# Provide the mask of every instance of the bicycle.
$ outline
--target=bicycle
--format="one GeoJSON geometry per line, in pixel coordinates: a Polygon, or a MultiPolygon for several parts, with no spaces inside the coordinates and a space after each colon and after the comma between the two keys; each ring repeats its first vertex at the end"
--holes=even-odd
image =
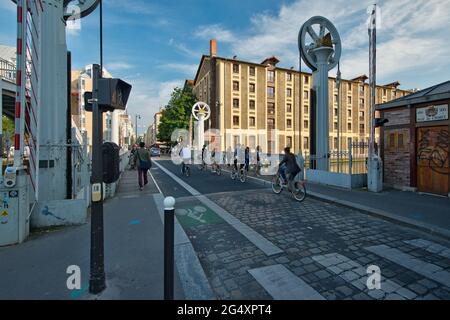
{"type": "Polygon", "coordinates": [[[241,166],[239,170],[236,170],[236,166],[233,165],[232,168],[231,175],[231,179],[234,180],[238,179],[243,183],[245,183],[247,178],[247,174],[246,171],[245,166],[241,166]]]}
{"type": "Polygon", "coordinates": [[[190,169],[189,165],[183,163],[181,168],[181,172],[182,176],[189,177],[190,175],[190,169]]]}
{"type": "Polygon", "coordinates": [[[217,174],[219,176],[221,176],[222,173],[221,168],[219,163],[218,165],[215,161],[211,166],[211,172],[217,174]]]}
{"type": "Polygon", "coordinates": [[[281,194],[281,193],[286,187],[290,191],[295,199],[296,200],[300,202],[303,202],[306,198],[307,193],[305,183],[302,181],[295,181],[297,182],[292,181],[291,183],[285,183],[285,182],[281,175],[280,171],[279,169],[277,173],[275,176],[272,181],[272,189],[275,194],[281,194]],[[290,185],[294,187],[292,189],[290,185]]]}

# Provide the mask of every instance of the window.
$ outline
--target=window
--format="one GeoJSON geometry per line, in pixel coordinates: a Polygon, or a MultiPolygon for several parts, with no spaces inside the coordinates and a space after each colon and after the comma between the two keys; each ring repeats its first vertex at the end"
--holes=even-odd
{"type": "Polygon", "coordinates": [[[255,149],[256,147],[256,137],[254,136],[249,136],[249,145],[250,149],[255,149]]]}
{"type": "Polygon", "coordinates": [[[336,122],[334,122],[334,130],[336,130],[337,132],[338,128],[338,123],[336,122]]]}
{"type": "Polygon", "coordinates": [[[403,149],[404,147],[404,135],[401,133],[399,133],[398,136],[398,147],[399,149],[403,149]]]}
{"type": "Polygon", "coordinates": [[[287,77],[286,77],[288,82],[291,82],[292,80],[292,74],[291,73],[287,73],[287,77]]]}
{"type": "Polygon", "coordinates": [[[286,112],[288,113],[292,113],[292,104],[288,103],[287,105],[286,112]]]}
{"type": "Polygon", "coordinates": [[[395,148],[395,134],[393,133],[392,132],[389,136],[389,148],[391,149],[395,148]]]}
{"type": "Polygon", "coordinates": [[[308,137],[304,137],[303,140],[303,149],[309,149],[310,145],[309,147],[309,139],[308,137]]]}
{"type": "Polygon", "coordinates": [[[250,83],[249,86],[249,90],[251,93],[255,93],[255,84],[254,83],[250,83]]]}
{"type": "Polygon", "coordinates": [[[365,132],[365,125],[364,124],[360,124],[359,126],[360,132],[360,134],[364,134],[365,132]]]}
{"type": "Polygon", "coordinates": [[[338,109],[336,108],[334,108],[334,116],[337,117],[338,115],[338,109]]]}
{"type": "Polygon", "coordinates": [[[268,71],[268,81],[271,82],[275,82],[275,71],[268,71]]]}
{"type": "Polygon", "coordinates": [[[309,83],[309,77],[308,76],[304,76],[304,82],[307,86],[309,83]]]}
{"type": "Polygon", "coordinates": [[[251,67],[250,66],[249,71],[250,76],[255,76],[255,67],[251,67]]]}
{"type": "Polygon", "coordinates": [[[275,128],[275,119],[269,118],[268,121],[268,130],[274,130],[275,128]]]}
{"type": "Polygon", "coordinates": [[[267,105],[268,110],[268,114],[273,115],[275,114],[275,103],[268,103],[268,107],[267,105]]]}
{"type": "Polygon", "coordinates": [[[239,73],[239,65],[237,64],[233,64],[233,73],[239,73]]]}
{"type": "Polygon", "coordinates": [[[383,89],[383,96],[387,96],[387,89],[383,89]]]}
{"type": "Polygon", "coordinates": [[[308,114],[309,112],[309,106],[304,106],[304,114],[308,114]]]}
{"type": "Polygon", "coordinates": [[[233,90],[235,91],[239,91],[239,82],[237,81],[233,81],[233,90]]]}
{"type": "Polygon", "coordinates": [[[309,99],[309,91],[305,90],[304,93],[304,99],[307,100],[309,99]]]}
{"type": "Polygon", "coordinates": [[[352,131],[352,123],[348,123],[348,131],[352,131]]]}
{"type": "Polygon", "coordinates": [[[286,125],[288,129],[291,129],[292,127],[292,120],[291,119],[287,119],[286,125]]]}
{"type": "Polygon", "coordinates": [[[309,124],[308,120],[304,120],[304,128],[307,129],[309,128],[309,124]]]}
{"type": "Polygon", "coordinates": [[[233,125],[235,126],[239,126],[239,116],[233,116],[233,125]]]}
{"type": "Polygon", "coordinates": [[[290,88],[288,88],[286,92],[287,96],[288,97],[292,97],[292,89],[290,88]]]}
{"type": "Polygon", "coordinates": [[[360,98],[360,107],[364,108],[365,104],[365,99],[364,98],[360,98]]]}
{"type": "Polygon", "coordinates": [[[364,86],[360,86],[359,89],[359,91],[360,95],[364,95],[365,91],[365,90],[364,86]]]}
{"type": "Polygon", "coordinates": [[[338,102],[338,96],[336,93],[334,96],[334,104],[337,104],[338,102]]]}
{"type": "Polygon", "coordinates": [[[292,137],[288,136],[287,138],[286,136],[286,146],[291,148],[292,146],[292,137]]]}
{"type": "Polygon", "coordinates": [[[348,101],[348,104],[352,104],[352,97],[350,96],[347,97],[348,101]]]}
{"type": "Polygon", "coordinates": [[[240,104],[239,101],[239,99],[233,99],[233,108],[239,108],[240,104]]]}
{"type": "Polygon", "coordinates": [[[348,110],[348,118],[351,118],[352,116],[352,110],[348,110]]]}
{"type": "Polygon", "coordinates": [[[350,83],[348,83],[348,91],[351,91],[352,89],[352,84],[350,83]]]}
{"type": "Polygon", "coordinates": [[[250,117],[249,120],[249,126],[251,127],[255,127],[256,123],[255,117],[250,117]]]}
{"type": "Polygon", "coordinates": [[[274,98],[275,96],[275,88],[273,87],[269,87],[268,86],[267,91],[268,98],[274,98]]]}
{"type": "Polygon", "coordinates": [[[365,115],[364,111],[360,111],[359,113],[359,117],[360,121],[364,121],[365,119],[365,115]]]}
{"type": "Polygon", "coordinates": [[[254,110],[255,110],[255,101],[254,100],[250,100],[249,103],[249,109],[254,110]]]}
{"type": "Polygon", "coordinates": [[[334,148],[337,149],[338,147],[338,140],[335,136],[334,141],[334,148]]]}
{"type": "Polygon", "coordinates": [[[236,135],[234,136],[233,137],[234,148],[236,148],[237,145],[240,144],[240,137],[236,135]]]}

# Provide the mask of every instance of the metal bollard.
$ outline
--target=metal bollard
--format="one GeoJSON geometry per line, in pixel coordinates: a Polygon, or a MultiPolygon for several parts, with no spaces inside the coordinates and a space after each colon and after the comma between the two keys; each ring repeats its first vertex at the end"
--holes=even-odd
{"type": "Polygon", "coordinates": [[[174,300],[174,215],[175,199],[172,197],[167,197],[164,201],[164,265],[164,300],[174,300]]]}

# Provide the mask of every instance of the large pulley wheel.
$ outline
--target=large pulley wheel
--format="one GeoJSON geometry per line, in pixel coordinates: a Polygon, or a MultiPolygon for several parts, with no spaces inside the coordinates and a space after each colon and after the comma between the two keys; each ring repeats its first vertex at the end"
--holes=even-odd
{"type": "Polygon", "coordinates": [[[332,70],[338,63],[341,57],[342,47],[341,40],[338,32],[334,25],[326,18],[320,16],[316,16],[309,19],[302,27],[299,34],[298,44],[301,55],[306,65],[314,71],[317,71],[317,61],[313,50],[324,46],[333,47],[334,51],[333,55],[330,58],[328,65],[328,70],[332,70]]]}
{"type": "Polygon", "coordinates": [[[192,109],[192,113],[195,119],[199,122],[201,118],[204,121],[208,120],[210,118],[211,114],[211,110],[208,104],[207,104],[203,102],[199,102],[195,104],[192,109]]]}

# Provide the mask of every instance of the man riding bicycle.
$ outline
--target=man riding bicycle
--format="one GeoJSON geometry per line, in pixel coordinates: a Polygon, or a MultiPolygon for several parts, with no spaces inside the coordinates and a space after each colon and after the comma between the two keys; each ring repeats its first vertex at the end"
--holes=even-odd
{"type": "Polygon", "coordinates": [[[290,188],[291,184],[297,175],[301,170],[297,163],[295,155],[290,151],[290,147],[286,147],[284,150],[285,154],[283,159],[279,165],[280,174],[285,182],[290,188]]]}

